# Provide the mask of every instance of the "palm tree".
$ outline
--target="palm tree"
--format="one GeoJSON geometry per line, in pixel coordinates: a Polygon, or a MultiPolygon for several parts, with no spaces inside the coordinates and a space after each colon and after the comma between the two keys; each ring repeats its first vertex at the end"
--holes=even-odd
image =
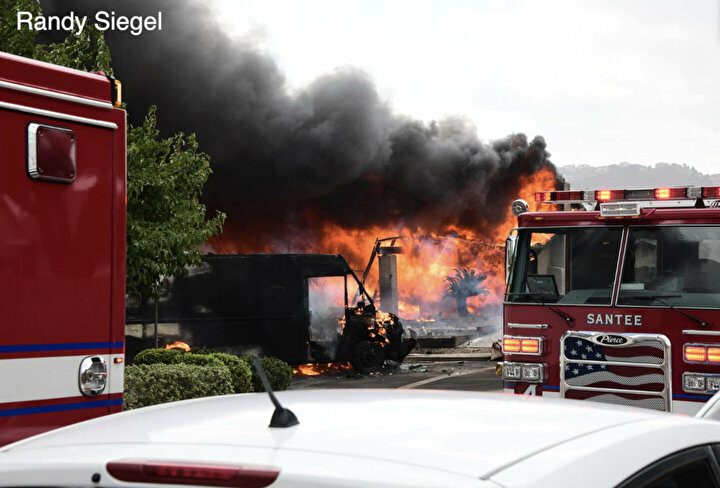
{"type": "Polygon", "coordinates": [[[483,275],[477,274],[475,270],[464,269],[455,269],[455,275],[445,277],[448,283],[447,294],[456,300],[458,317],[468,317],[469,313],[467,307],[467,298],[483,294],[487,294],[487,288],[480,288],[480,283],[486,280],[487,275],[483,275]]]}

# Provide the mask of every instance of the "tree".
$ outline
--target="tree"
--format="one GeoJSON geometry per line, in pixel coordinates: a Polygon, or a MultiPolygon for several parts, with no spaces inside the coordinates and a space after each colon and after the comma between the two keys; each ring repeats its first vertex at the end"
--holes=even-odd
{"type": "Polygon", "coordinates": [[[206,208],[198,201],[204,185],[211,172],[209,156],[200,151],[194,134],[186,136],[180,133],[165,139],[161,138],[157,126],[157,114],[155,106],[150,108],[142,125],[131,128],[128,134],[128,173],[127,280],[128,292],[139,293],[144,296],[156,296],[158,291],[158,278],[163,275],[183,275],[186,266],[199,263],[201,256],[199,246],[221,230],[226,215],[218,212],[211,220],[205,220],[206,208]]]}
{"type": "MultiPolygon", "coordinates": [[[[157,296],[160,278],[164,275],[182,275],[186,266],[199,263],[201,258],[199,246],[221,230],[226,215],[218,211],[212,219],[206,220],[206,209],[199,200],[204,186],[211,172],[209,156],[200,151],[195,135],[176,134],[168,138],[162,138],[157,128],[157,109],[151,106],[141,126],[129,127],[127,152],[128,172],[127,242],[127,291],[148,298],[157,296]]],[[[61,42],[45,45],[37,43],[36,31],[15,28],[17,11],[28,11],[36,15],[42,14],[38,0],[0,0],[0,50],[10,53],[86,71],[101,71],[112,75],[110,52],[102,32],[92,27],[87,27],[81,35],[70,34],[61,42]]]]}
{"type": "Polygon", "coordinates": [[[37,43],[37,31],[28,29],[17,29],[17,12],[21,11],[30,12],[35,16],[43,13],[37,0],[0,0],[0,51],[6,52],[76,69],[88,71],[102,71],[108,74],[112,75],[110,52],[106,43],[102,32],[93,27],[86,28],[80,35],[70,34],[61,42],[46,45],[37,43]]]}
{"type": "Polygon", "coordinates": [[[41,9],[37,0],[0,0],[0,51],[2,51],[26,57],[35,58],[34,54],[36,49],[36,31],[27,29],[17,30],[17,11],[25,11],[37,15],[41,13],[41,9]]]}
{"type": "Polygon", "coordinates": [[[456,301],[458,317],[468,317],[469,313],[467,307],[467,299],[470,297],[488,293],[485,288],[479,288],[480,283],[486,280],[487,276],[476,274],[476,270],[460,269],[455,269],[455,274],[451,276],[447,276],[448,287],[447,291],[449,296],[453,297],[456,301]]]}

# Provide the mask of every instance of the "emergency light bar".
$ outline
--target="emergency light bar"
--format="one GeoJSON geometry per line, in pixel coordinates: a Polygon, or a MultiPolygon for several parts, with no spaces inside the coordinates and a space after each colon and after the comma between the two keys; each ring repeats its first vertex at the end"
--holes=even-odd
{"type": "Polygon", "coordinates": [[[560,203],[583,203],[633,201],[691,200],[720,198],[720,187],[702,187],[693,186],[689,187],[668,187],[644,189],[627,189],[577,190],[535,192],[535,199],[537,203],[553,204],[560,203]]]}

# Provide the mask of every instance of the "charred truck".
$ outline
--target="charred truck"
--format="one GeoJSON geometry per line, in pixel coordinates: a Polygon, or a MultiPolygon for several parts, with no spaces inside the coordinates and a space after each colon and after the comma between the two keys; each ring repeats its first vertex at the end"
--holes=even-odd
{"type": "Polygon", "coordinates": [[[0,308],[4,314],[0,328],[0,446],[47,430],[122,410],[125,282],[125,158],[126,116],[121,107],[119,82],[103,74],[83,72],[0,53],[0,308]]]}
{"type": "Polygon", "coordinates": [[[628,190],[558,191],[536,193],[537,203],[564,206],[563,210],[528,212],[528,204],[520,199],[512,205],[519,224],[507,241],[507,290],[504,310],[503,362],[498,367],[506,391],[642,407],[693,414],[720,388],[720,187],[687,187],[628,190]]]}
{"type": "Polygon", "coordinates": [[[189,269],[187,276],[168,279],[158,302],[128,299],[126,335],[128,357],[132,358],[140,350],[180,341],[192,348],[206,348],[239,354],[256,352],[280,358],[292,364],[336,361],[351,362],[358,371],[376,371],[388,360],[402,361],[415,345],[415,339],[407,339],[397,315],[376,311],[374,301],[343,257],[339,255],[305,254],[227,254],[204,256],[201,265],[189,269]]]}

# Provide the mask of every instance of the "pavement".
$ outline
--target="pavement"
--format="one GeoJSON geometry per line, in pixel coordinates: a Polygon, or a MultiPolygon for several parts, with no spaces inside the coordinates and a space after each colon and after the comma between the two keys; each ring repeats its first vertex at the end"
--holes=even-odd
{"type": "Polygon", "coordinates": [[[476,357],[469,359],[447,354],[442,357],[422,358],[409,358],[397,368],[384,370],[377,373],[362,375],[357,374],[352,371],[334,371],[315,376],[294,376],[289,390],[348,388],[390,388],[411,389],[415,388],[441,390],[482,391],[501,391],[502,383],[495,373],[495,362],[476,357]]]}

